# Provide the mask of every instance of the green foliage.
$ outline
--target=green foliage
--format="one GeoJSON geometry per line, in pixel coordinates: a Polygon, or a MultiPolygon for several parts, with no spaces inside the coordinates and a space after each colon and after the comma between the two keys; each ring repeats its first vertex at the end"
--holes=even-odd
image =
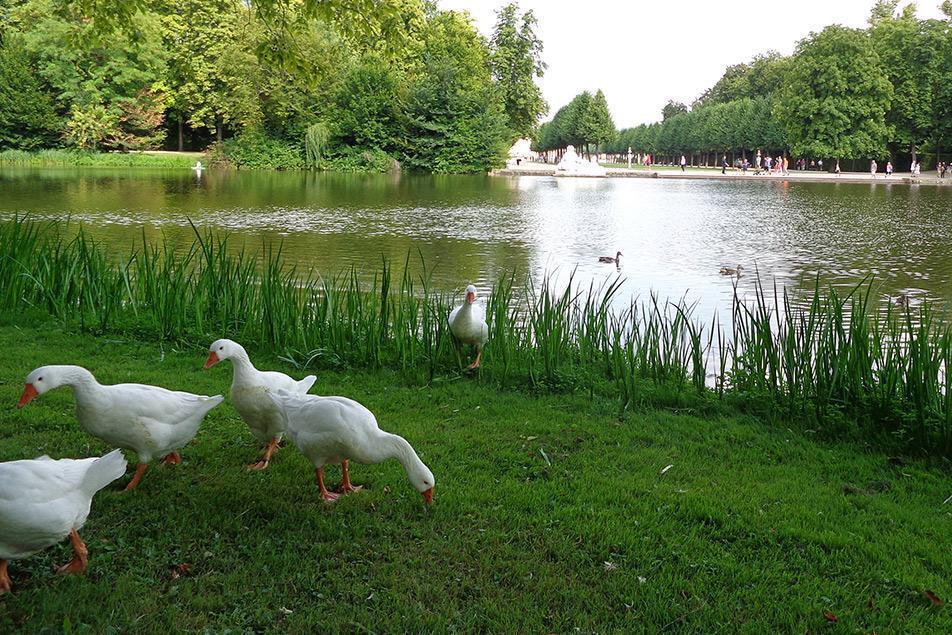
{"type": "Polygon", "coordinates": [[[204,159],[204,155],[195,152],[187,155],[175,154],[147,154],[136,152],[115,152],[103,153],[82,151],[70,149],[48,149],[31,152],[19,150],[0,151],[0,164],[24,166],[59,167],[131,167],[176,168],[188,168],[193,166],[196,160],[204,159]]]}
{"type": "Polygon", "coordinates": [[[493,84],[487,65],[486,53],[479,36],[467,15],[456,12],[439,12],[430,19],[426,36],[425,67],[420,80],[412,94],[408,108],[408,132],[407,147],[404,153],[404,164],[409,168],[430,170],[436,172],[478,172],[502,165],[510,136],[502,101],[493,84]]]}
{"type": "Polygon", "coordinates": [[[687,113],[688,109],[686,105],[680,102],[669,100],[662,110],[662,120],[666,121],[676,116],[677,115],[687,113]]]}
{"type": "Polygon", "coordinates": [[[401,141],[404,124],[403,112],[405,99],[405,83],[397,73],[378,59],[368,59],[351,71],[342,84],[336,96],[333,116],[335,140],[338,144],[368,149],[392,150],[401,141]]]}
{"type": "Polygon", "coordinates": [[[259,130],[247,130],[234,137],[223,142],[222,151],[232,165],[238,168],[255,169],[277,169],[281,170],[305,168],[305,162],[301,146],[268,136],[259,130]]]}
{"type": "MultiPolygon", "coordinates": [[[[952,456],[952,378],[944,371],[952,361],[952,324],[925,305],[913,313],[880,312],[867,285],[857,287],[846,297],[818,287],[802,298],[765,292],[758,283],[754,299],[734,297],[728,334],[715,321],[709,326],[696,322],[689,307],[650,299],[617,312],[611,305],[622,281],[587,290],[571,283],[556,289],[548,278],[537,286],[528,278],[521,293],[513,294],[513,274],[504,274],[489,293],[490,341],[485,352],[486,378],[509,386],[558,387],[568,381],[574,390],[613,396],[623,409],[638,401],[647,385],[685,398],[721,398],[784,412],[788,420],[842,435],[839,425],[847,419],[870,440],[943,456],[952,456]]],[[[307,357],[308,351],[347,364],[390,368],[429,377],[456,367],[459,358],[445,322],[454,300],[428,288],[408,273],[394,280],[387,262],[369,287],[362,285],[355,269],[329,276],[295,270],[282,261],[279,249],[260,254],[231,250],[224,239],[199,234],[192,245],[142,243],[118,260],[81,233],[71,240],[19,219],[0,225],[0,308],[13,311],[30,305],[96,332],[133,331],[147,336],[182,341],[208,340],[226,333],[278,354],[292,349],[307,357]]]]}
{"type": "Polygon", "coordinates": [[[325,123],[321,122],[313,124],[307,128],[305,136],[305,158],[306,166],[310,168],[321,168],[322,164],[331,136],[329,128],[325,123]]]}
{"type": "Polygon", "coordinates": [[[4,43],[0,48],[0,150],[11,148],[29,150],[54,143],[59,125],[51,97],[43,88],[30,65],[25,52],[16,40],[6,38],[4,43]]]}
{"type": "Polygon", "coordinates": [[[71,110],[69,119],[66,124],[63,137],[66,142],[82,150],[93,150],[108,145],[108,141],[118,135],[118,116],[111,112],[105,107],[99,104],[94,104],[85,107],[74,105],[71,110]]]}
{"type": "Polygon", "coordinates": [[[537,20],[531,10],[524,12],[520,18],[518,6],[513,2],[497,10],[497,18],[491,42],[490,68],[499,88],[510,128],[517,137],[528,137],[535,130],[539,118],[547,111],[548,107],[535,80],[543,76],[547,65],[542,60],[543,45],[536,33],[537,20]]]}
{"type": "Polygon", "coordinates": [[[881,157],[885,155],[888,132],[886,117],[894,91],[868,34],[863,31],[832,25],[800,43],[785,79],[775,111],[794,153],[810,156],[845,158],[864,157],[881,157]]]}
{"type": "Polygon", "coordinates": [[[324,161],[327,170],[342,172],[367,173],[387,173],[398,172],[402,169],[400,163],[390,155],[379,149],[364,149],[348,147],[340,147],[334,153],[327,156],[324,161]]]}
{"type": "Polygon", "coordinates": [[[552,120],[542,125],[533,143],[533,148],[539,151],[564,148],[569,144],[581,149],[593,144],[597,146],[607,144],[616,139],[617,133],[603,92],[599,90],[594,96],[586,91],[578,95],[568,104],[560,109],[552,120]]]}

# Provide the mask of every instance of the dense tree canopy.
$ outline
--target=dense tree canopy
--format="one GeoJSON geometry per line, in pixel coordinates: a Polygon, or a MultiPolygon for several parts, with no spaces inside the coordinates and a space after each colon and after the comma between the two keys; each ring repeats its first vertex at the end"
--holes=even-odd
{"type": "Polygon", "coordinates": [[[391,169],[399,162],[411,168],[440,171],[482,171],[500,164],[515,134],[530,132],[546,107],[534,82],[544,70],[533,15],[510,5],[501,10],[492,44],[480,35],[466,12],[442,11],[426,0],[116,0],[20,0],[3,2],[0,83],[0,147],[35,148],[56,145],[105,150],[158,148],[201,149],[218,140],[214,157],[247,166],[298,167],[305,165],[342,169],[391,169]]]}
{"type": "Polygon", "coordinates": [[[512,2],[499,10],[491,44],[492,50],[490,62],[493,75],[500,89],[510,128],[518,137],[529,136],[537,126],[539,117],[545,113],[548,107],[535,80],[542,77],[546,67],[542,59],[542,42],[535,33],[536,19],[531,11],[526,11],[520,18],[517,5],[512,2]]]}
{"type": "Polygon", "coordinates": [[[617,133],[603,92],[599,89],[594,96],[586,91],[576,96],[572,101],[557,112],[553,120],[542,125],[539,129],[533,142],[534,149],[541,151],[565,148],[568,144],[589,152],[592,146],[598,147],[614,140],[617,133]]]}

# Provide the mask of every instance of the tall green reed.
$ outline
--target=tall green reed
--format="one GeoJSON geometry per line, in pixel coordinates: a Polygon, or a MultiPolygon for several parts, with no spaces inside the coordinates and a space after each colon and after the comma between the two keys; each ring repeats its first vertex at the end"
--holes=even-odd
{"type": "MultiPolygon", "coordinates": [[[[622,408],[688,398],[740,400],[780,415],[785,425],[796,423],[836,434],[852,431],[903,447],[947,455],[952,451],[952,380],[947,372],[952,355],[951,325],[926,303],[915,309],[881,311],[868,280],[844,295],[815,283],[812,292],[793,298],[787,290],[755,284],[752,298],[735,291],[729,325],[715,315],[707,326],[699,322],[687,301],[667,302],[654,295],[619,308],[622,279],[581,287],[573,276],[557,287],[554,276],[520,282],[512,272],[501,275],[489,292],[487,308],[490,336],[480,377],[499,383],[617,395],[622,408]]],[[[0,224],[0,308],[14,311],[31,305],[94,332],[130,329],[143,336],[201,342],[226,335],[305,365],[391,367],[429,379],[457,369],[467,353],[459,351],[448,329],[447,316],[459,299],[435,289],[422,257],[416,276],[406,260],[398,277],[385,259],[369,281],[356,267],[325,276],[299,270],[284,261],[280,246],[264,246],[257,252],[232,248],[225,239],[196,229],[192,244],[149,243],[144,236],[124,255],[115,255],[80,231],[70,238],[56,226],[41,226],[19,218],[0,224]]]]}

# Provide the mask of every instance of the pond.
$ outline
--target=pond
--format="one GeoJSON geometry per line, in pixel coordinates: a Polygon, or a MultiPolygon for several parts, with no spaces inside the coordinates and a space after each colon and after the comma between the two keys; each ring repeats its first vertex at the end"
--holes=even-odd
{"type": "Polygon", "coordinates": [[[721,266],[745,265],[739,291],[749,294],[759,273],[764,282],[811,289],[816,279],[845,289],[873,275],[876,292],[884,297],[903,295],[943,302],[952,299],[952,188],[878,183],[872,185],[743,181],[405,175],[401,176],[262,172],[205,171],[200,178],[187,170],[7,168],[0,168],[0,219],[26,214],[37,220],[71,219],[70,232],[81,223],[87,232],[122,253],[142,237],[185,245],[194,238],[189,223],[230,235],[233,246],[259,247],[282,243],[285,259],[328,275],[355,264],[369,277],[379,269],[382,256],[401,266],[409,253],[411,268],[419,274],[421,255],[436,287],[456,292],[471,281],[484,288],[507,270],[537,280],[548,273],[564,281],[573,270],[577,281],[602,283],[620,275],[626,280],[617,301],[626,305],[632,296],[680,299],[697,304],[696,315],[706,318],[716,309],[725,317],[733,292],[733,279],[719,273],[721,266]],[[598,262],[598,256],[623,252],[620,268],[598,262]]]}

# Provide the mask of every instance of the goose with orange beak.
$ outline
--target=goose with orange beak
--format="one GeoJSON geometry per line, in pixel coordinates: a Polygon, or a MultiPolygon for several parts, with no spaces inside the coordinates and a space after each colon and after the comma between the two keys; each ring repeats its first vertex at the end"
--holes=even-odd
{"type": "Polygon", "coordinates": [[[343,397],[293,394],[282,389],[267,394],[281,410],[288,437],[315,467],[317,484],[325,502],[334,502],[341,495],[327,490],[324,480],[324,465],[339,463],[343,465],[342,494],[358,490],[350,484],[347,460],[365,464],[375,464],[391,458],[398,460],[403,466],[411,483],[428,504],[432,504],[435,478],[404,437],[381,430],[373,413],[356,401],[343,397]]]}
{"type": "Polygon", "coordinates": [[[267,394],[276,390],[284,390],[298,394],[306,394],[316,381],[316,377],[312,375],[298,381],[283,373],[272,371],[259,371],[252,363],[246,351],[240,344],[228,339],[219,339],[212,343],[204,366],[206,370],[224,360],[231,360],[233,369],[233,379],[230,392],[231,401],[255,438],[266,447],[261,460],[248,466],[249,470],[264,470],[277,450],[284,433],[283,418],[278,408],[267,394]]]}
{"type": "Polygon", "coordinates": [[[24,407],[39,395],[61,386],[72,387],[76,404],[76,415],[80,424],[87,432],[113,446],[134,451],[139,455],[135,475],[125,489],[131,490],[137,487],[152,460],[163,457],[163,463],[180,464],[181,458],[178,451],[193,439],[205,415],[224,400],[221,395],[211,397],[164,389],[160,387],[137,384],[102,385],[86,368],[70,365],[51,365],[38,368],[28,375],[18,408],[24,407]]]}
{"type": "Polygon", "coordinates": [[[449,324],[451,332],[458,342],[475,346],[477,352],[476,359],[466,368],[470,370],[479,368],[481,361],[481,352],[489,337],[488,329],[483,308],[476,303],[477,295],[476,287],[470,283],[465,290],[465,300],[463,304],[452,311],[449,316],[449,324]]]}

